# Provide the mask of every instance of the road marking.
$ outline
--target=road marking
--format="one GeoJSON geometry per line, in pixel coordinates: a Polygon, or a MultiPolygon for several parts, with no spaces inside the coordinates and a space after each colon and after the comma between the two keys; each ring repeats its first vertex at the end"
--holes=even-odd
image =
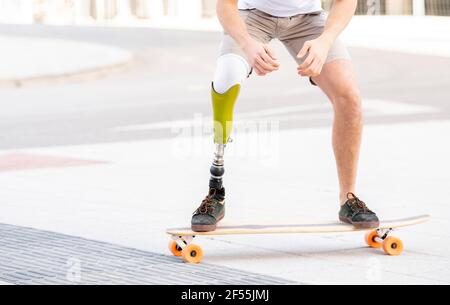
{"type": "Polygon", "coordinates": [[[71,167],[76,166],[82,166],[99,164],[106,163],[101,161],[78,159],[70,158],[39,155],[20,153],[9,153],[11,154],[0,155],[0,172],[14,171],[27,170],[37,169],[52,168],[71,167]]]}
{"type": "MultiPolygon", "coordinates": [[[[332,117],[332,111],[331,106],[327,103],[318,102],[313,104],[303,104],[265,109],[257,110],[249,112],[237,113],[235,116],[237,124],[240,121],[261,119],[268,120],[290,121],[299,120],[311,120],[328,119],[332,117]]],[[[426,105],[418,105],[395,101],[379,99],[364,99],[363,106],[366,117],[386,116],[407,115],[433,113],[440,111],[437,108],[426,105]]],[[[191,119],[164,121],[146,124],[120,126],[113,128],[113,131],[118,132],[147,131],[155,130],[174,129],[198,127],[207,127],[211,125],[212,118],[197,114],[191,119]]]]}

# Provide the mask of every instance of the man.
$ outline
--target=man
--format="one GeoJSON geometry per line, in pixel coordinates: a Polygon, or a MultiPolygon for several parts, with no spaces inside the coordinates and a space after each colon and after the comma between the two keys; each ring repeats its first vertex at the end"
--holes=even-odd
{"type": "Polygon", "coordinates": [[[355,187],[363,124],[360,93],[355,78],[350,57],[347,50],[338,37],[348,24],[353,16],[357,5],[357,0],[335,0],[328,17],[322,12],[320,0],[217,0],[218,17],[225,31],[213,83],[212,94],[214,117],[214,138],[216,146],[215,157],[211,169],[210,192],[193,215],[191,223],[194,231],[215,231],[218,222],[224,217],[225,207],[225,192],[222,179],[224,172],[224,150],[229,138],[234,106],[244,81],[253,71],[259,76],[264,76],[279,69],[279,64],[275,53],[267,44],[273,39],[279,39],[296,60],[298,64],[298,75],[310,78],[312,84],[320,87],[332,103],[335,116],[333,127],[333,145],[338,172],[340,188],[339,201],[341,205],[339,219],[358,228],[376,228],[379,224],[378,218],[355,194],[355,187]]]}

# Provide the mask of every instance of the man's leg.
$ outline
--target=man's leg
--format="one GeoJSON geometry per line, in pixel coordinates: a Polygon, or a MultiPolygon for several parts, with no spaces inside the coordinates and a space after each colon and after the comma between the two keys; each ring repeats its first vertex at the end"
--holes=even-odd
{"type": "Polygon", "coordinates": [[[224,156],[225,148],[230,136],[232,129],[234,106],[239,95],[241,86],[244,81],[249,75],[251,70],[249,65],[246,60],[240,55],[232,53],[221,55],[217,62],[217,66],[211,90],[212,103],[213,107],[215,152],[213,162],[210,170],[211,176],[209,183],[209,194],[203,201],[199,208],[195,211],[191,221],[192,230],[199,232],[211,231],[215,230],[218,222],[224,217],[225,211],[225,189],[223,185],[223,176],[225,172],[224,163],[224,156]]]}
{"type": "MultiPolygon", "coordinates": [[[[225,189],[223,185],[223,176],[225,172],[224,165],[224,156],[225,148],[232,130],[233,112],[235,104],[238,98],[241,86],[244,81],[251,73],[251,67],[245,57],[245,53],[237,43],[226,33],[223,38],[215,75],[212,86],[212,99],[214,118],[214,133],[215,151],[213,163],[211,167],[211,177],[209,183],[209,193],[195,212],[191,221],[191,226],[194,231],[211,231],[215,230],[218,222],[224,217],[225,209],[225,189]]],[[[264,44],[269,43],[276,28],[276,22],[266,16],[260,16],[257,12],[248,10],[239,12],[246,24],[249,32],[252,38],[264,44]]]]}
{"type": "MultiPolygon", "coordinates": [[[[379,220],[375,213],[369,210],[364,202],[354,195],[357,174],[363,124],[360,95],[353,70],[350,55],[345,46],[338,38],[329,50],[327,59],[320,75],[311,80],[325,92],[332,103],[335,115],[333,130],[333,145],[337,166],[340,189],[339,199],[342,207],[339,212],[339,219],[344,222],[352,224],[358,228],[371,228],[379,226],[379,220]]],[[[324,31],[326,20],[326,15],[322,13],[304,15],[293,19],[280,39],[300,66],[304,59],[296,57],[306,42],[318,38],[324,31]]]]}
{"type": "MultiPolygon", "coordinates": [[[[335,115],[333,131],[333,143],[340,185],[340,203],[346,203],[348,193],[354,193],[356,180],[363,124],[360,95],[353,70],[350,55],[345,46],[338,38],[330,49],[321,74],[313,80],[324,92],[332,102],[335,115]]],[[[305,58],[298,58],[297,56],[304,46],[305,42],[316,39],[323,33],[327,16],[323,13],[320,12],[301,16],[292,20],[280,39],[300,66],[305,58]]]]}
{"type": "Polygon", "coordinates": [[[333,137],[333,145],[337,166],[340,189],[340,198],[341,208],[339,212],[339,220],[353,225],[357,228],[375,228],[379,226],[379,220],[376,214],[367,208],[366,204],[355,195],[355,189],[360,151],[363,126],[363,117],[361,105],[361,99],[358,87],[350,60],[342,59],[339,59],[330,61],[324,65],[322,72],[319,76],[312,79],[324,92],[330,100],[333,106],[334,112],[333,137]]]}
{"type": "Polygon", "coordinates": [[[363,126],[363,118],[360,93],[356,81],[351,61],[349,60],[334,60],[324,65],[321,75],[312,79],[323,91],[328,97],[333,105],[334,113],[333,136],[333,147],[335,155],[340,187],[340,201],[343,205],[347,200],[347,193],[355,193],[355,189],[360,151],[363,126]]]}

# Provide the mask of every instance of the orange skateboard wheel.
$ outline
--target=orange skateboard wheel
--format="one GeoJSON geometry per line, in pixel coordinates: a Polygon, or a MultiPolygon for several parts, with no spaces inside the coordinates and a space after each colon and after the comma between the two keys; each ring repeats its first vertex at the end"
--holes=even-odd
{"type": "Polygon", "coordinates": [[[382,243],[375,240],[376,237],[378,237],[378,235],[377,231],[371,231],[366,234],[365,238],[367,245],[373,248],[380,248],[382,247],[382,243]]]}
{"type": "Polygon", "coordinates": [[[201,262],[203,256],[203,252],[200,246],[193,244],[188,244],[182,251],[182,256],[185,262],[193,264],[196,264],[201,262]]]}
{"type": "Polygon", "coordinates": [[[389,237],[385,239],[383,243],[383,248],[386,254],[393,256],[395,256],[400,255],[403,251],[404,248],[403,243],[399,238],[393,237],[389,237]]]}
{"type": "Polygon", "coordinates": [[[178,257],[182,255],[182,250],[180,246],[173,240],[172,239],[169,243],[169,249],[170,251],[173,255],[178,257]]]}

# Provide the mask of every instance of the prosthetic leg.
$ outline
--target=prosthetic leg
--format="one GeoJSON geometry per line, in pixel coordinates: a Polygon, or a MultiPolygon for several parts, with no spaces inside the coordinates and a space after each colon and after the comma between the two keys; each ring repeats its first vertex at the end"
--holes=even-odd
{"type": "Polygon", "coordinates": [[[232,127],[234,108],[235,103],[239,95],[241,86],[245,79],[250,75],[251,71],[250,67],[246,60],[241,56],[234,54],[228,54],[221,56],[218,60],[217,69],[215,74],[212,91],[212,99],[214,118],[214,133],[215,151],[213,163],[211,169],[210,189],[223,190],[223,185],[222,180],[225,172],[224,165],[224,154],[226,146],[230,139],[230,135],[232,131],[232,127]]]}
{"type": "Polygon", "coordinates": [[[228,90],[226,93],[222,94],[217,93],[213,87],[212,92],[212,97],[214,117],[214,135],[215,151],[213,163],[210,170],[211,175],[210,184],[209,183],[210,189],[214,189],[219,190],[223,189],[222,178],[225,172],[224,165],[224,156],[225,148],[230,139],[230,135],[232,130],[232,124],[234,108],[235,103],[240,92],[240,85],[238,84],[228,90]]]}
{"type": "Polygon", "coordinates": [[[219,57],[216,72],[212,87],[212,99],[214,123],[214,138],[215,148],[214,159],[210,171],[211,177],[209,183],[209,193],[200,206],[194,213],[191,224],[193,231],[203,232],[216,230],[217,222],[224,218],[225,209],[224,205],[225,201],[225,189],[223,186],[223,177],[225,172],[224,163],[224,155],[226,146],[230,139],[233,118],[234,106],[240,92],[241,85],[245,79],[249,76],[251,70],[246,60],[241,56],[234,54],[227,54],[219,57]]]}

